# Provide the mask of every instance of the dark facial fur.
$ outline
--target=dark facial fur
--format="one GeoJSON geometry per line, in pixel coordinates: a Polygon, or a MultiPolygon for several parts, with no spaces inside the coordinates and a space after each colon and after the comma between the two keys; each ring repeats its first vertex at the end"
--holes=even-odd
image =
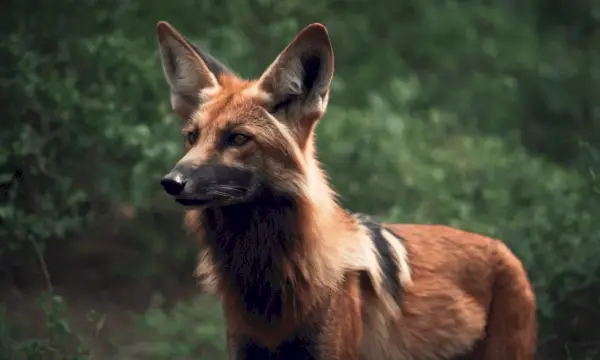
{"type": "Polygon", "coordinates": [[[184,164],[179,164],[162,179],[161,183],[166,192],[173,196],[178,203],[187,206],[222,206],[249,201],[257,194],[259,187],[259,175],[257,171],[224,165],[207,165],[196,167],[184,164]]]}

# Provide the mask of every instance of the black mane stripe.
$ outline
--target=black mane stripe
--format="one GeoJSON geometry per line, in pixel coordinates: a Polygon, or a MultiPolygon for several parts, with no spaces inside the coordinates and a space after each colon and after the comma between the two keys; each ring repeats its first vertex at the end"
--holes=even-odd
{"type": "Polygon", "coordinates": [[[360,222],[364,226],[368,229],[372,240],[378,255],[378,259],[382,274],[382,282],[383,286],[389,293],[396,303],[401,304],[403,289],[399,275],[400,271],[399,260],[397,256],[384,236],[382,232],[386,231],[392,235],[402,243],[403,239],[393,232],[387,229],[366,215],[358,213],[353,214],[360,222]]]}

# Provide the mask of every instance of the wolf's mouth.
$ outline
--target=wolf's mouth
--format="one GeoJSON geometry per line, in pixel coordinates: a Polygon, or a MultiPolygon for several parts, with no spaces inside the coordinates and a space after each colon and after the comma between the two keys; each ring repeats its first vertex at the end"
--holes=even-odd
{"type": "Polygon", "coordinates": [[[180,204],[187,207],[196,207],[203,206],[208,204],[212,201],[208,199],[186,198],[188,197],[177,197],[176,196],[175,201],[180,204]]]}

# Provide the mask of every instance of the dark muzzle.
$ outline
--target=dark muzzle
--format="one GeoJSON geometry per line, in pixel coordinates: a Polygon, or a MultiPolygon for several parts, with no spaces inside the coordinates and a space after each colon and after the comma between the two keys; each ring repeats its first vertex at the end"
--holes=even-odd
{"type": "Polygon", "coordinates": [[[174,197],[177,202],[183,205],[192,206],[204,206],[212,204],[223,205],[243,201],[249,198],[257,189],[257,177],[254,171],[237,167],[222,165],[205,165],[197,167],[184,164],[178,164],[167,174],[162,178],[160,182],[165,192],[174,197]]]}

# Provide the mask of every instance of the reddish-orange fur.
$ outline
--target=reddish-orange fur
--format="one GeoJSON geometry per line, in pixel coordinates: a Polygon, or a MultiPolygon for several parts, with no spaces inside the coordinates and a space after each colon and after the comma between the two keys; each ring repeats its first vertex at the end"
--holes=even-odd
{"type": "Polygon", "coordinates": [[[402,316],[397,326],[402,334],[397,340],[413,358],[427,358],[433,349],[442,352],[447,347],[450,351],[455,347],[465,346],[477,339],[482,339],[474,348],[474,359],[496,360],[505,359],[528,360],[533,358],[536,341],[535,308],[535,298],[523,267],[502,242],[479,235],[441,226],[391,224],[386,226],[406,240],[412,271],[412,284],[406,287],[402,316]]]}
{"type": "Polygon", "coordinates": [[[166,77],[170,85],[173,108],[184,120],[184,134],[198,131],[199,141],[185,144],[185,154],[179,164],[194,167],[215,164],[251,169],[260,168],[266,189],[260,202],[242,203],[232,206],[191,208],[186,211],[186,225],[201,241],[201,256],[197,272],[207,287],[220,298],[227,321],[230,359],[287,358],[349,360],[437,360],[463,357],[475,360],[532,360],[534,355],[536,339],[535,298],[524,267],[503,243],[483,236],[442,226],[386,224],[377,231],[391,251],[399,273],[385,273],[372,237],[360,221],[339,206],[315,157],[314,128],[325,112],[333,69],[333,52],[323,25],[310,25],[298,35],[259,79],[251,81],[241,79],[229,71],[214,73],[219,68],[190,46],[182,36],[166,23],[158,23],[158,34],[166,77]],[[228,128],[250,135],[252,140],[242,146],[223,148],[219,139],[228,128]],[[402,300],[396,302],[384,285],[391,276],[402,285],[402,300]],[[296,95],[288,102],[278,107],[290,92],[296,95]],[[303,62],[311,56],[319,60],[313,63],[303,62]],[[281,311],[274,315],[266,311],[273,308],[281,311]],[[250,230],[239,231],[240,222],[250,230]]]}

